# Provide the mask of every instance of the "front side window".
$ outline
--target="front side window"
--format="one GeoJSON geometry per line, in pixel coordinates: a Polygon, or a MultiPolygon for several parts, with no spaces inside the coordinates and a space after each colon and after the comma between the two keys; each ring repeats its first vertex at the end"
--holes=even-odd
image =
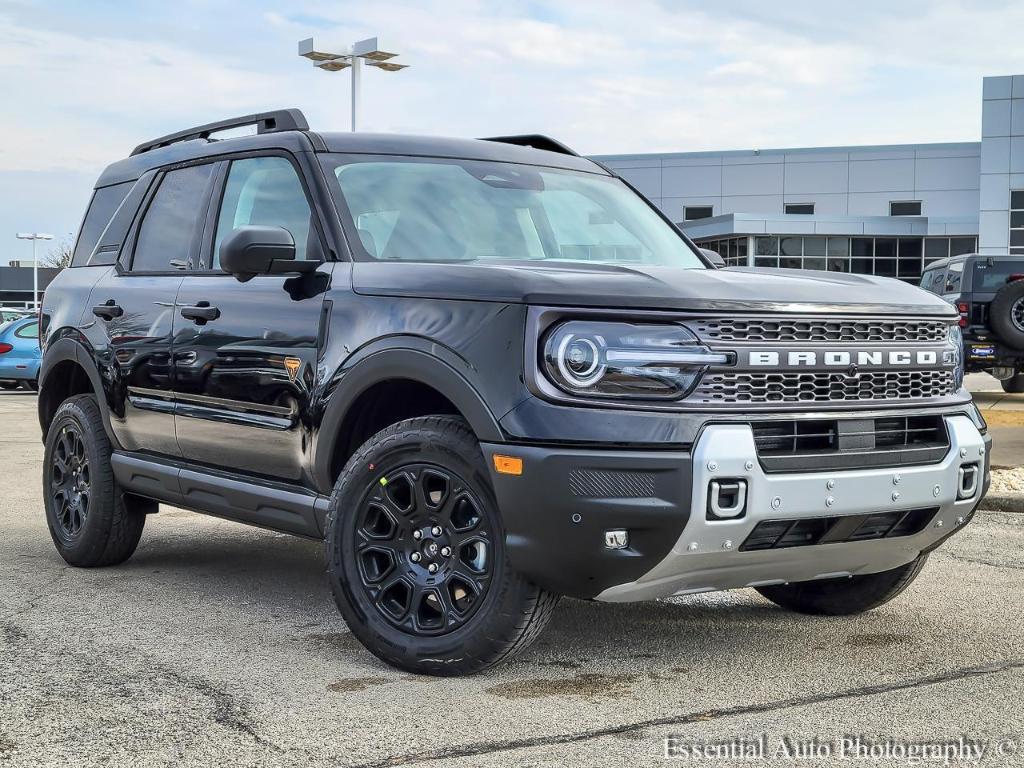
{"type": "Polygon", "coordinates": [[[194,236],[201,217],[206,212],[206,193],[213,165],[205,164],[170,171],[165,174],[145,214],[138,232],[131,269],[138,272],[156,272],[187,268],[194,236]]]}
{"type": "Polygon", "coordinates": [[[354,159],[335,156],[324,158],[329,178],[334,178],[363,250],[372,259],[429,262],[465,262],[483,260],[571,261],[675,266],[702,269],[706,265],[681,236],[634,193],[617,179],[592,173],[474,160],[395,158],[354,159]]]}
{"type": "Polygon", "coordinates": [[[221,204],[213,252],[213,268],[218,270],[220,245],[233,230],[246,225],[278,226],[290,231],[295,243],[295,259],[306,260],[311,220],[311,209],[296,170],[286,158],[278,156],[249,158],[233,161],[230,167],[221,204]]]}

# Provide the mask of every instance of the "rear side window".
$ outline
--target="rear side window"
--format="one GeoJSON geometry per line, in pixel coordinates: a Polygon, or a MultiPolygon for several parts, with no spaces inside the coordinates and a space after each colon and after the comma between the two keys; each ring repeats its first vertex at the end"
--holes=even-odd
{"type": "Polygon", "coordinates": [[[134,184],[130,181],[95,190],[81,227],[74,251],[71,266],[76,267],[86,265],[102,233],[134,184]]]}
{"type": "Polygon", "coordinates": [[[173,170],[165,174],[144,216],[138,232],[131,269],[136,272],[156,272],[187,268],[198,223],[206,210],[206,194],[213,166],[206,164],[173,170]]]}
{"type": "Polygon", "coordinates": [[[15,331],[15,336],[22,338],[26,338],[37,339],[39,335],[39,327],[38,322],[32,322],[27,324],[15,331]]]}
{"type": "Polygon", "coordinates": [[[940,294],[943,292],[945,276],[945,268],[926,270],[920,282],[920,287],[933,293],[940,294]]]}
{"type": "Polygon", "coordinates": [[[950,293],[958,293],[961,288],[961,280],[965,264],[962,260],[958,262],[951,262],[948,266],[948,272],[946,275],[945,283],[943,292],[947,294],[950,293]]]}

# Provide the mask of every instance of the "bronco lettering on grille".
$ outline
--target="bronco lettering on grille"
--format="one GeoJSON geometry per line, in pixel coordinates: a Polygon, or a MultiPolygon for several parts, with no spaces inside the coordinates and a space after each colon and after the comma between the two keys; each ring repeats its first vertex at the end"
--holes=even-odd
{"type": "Polygon", "coordinates": [[[934,366],[938,364],[952,365],[954,361],[948,351],[933,350],[873,350],[851,351],[844,350],[792,351],[784,352],[768,350],[746,352],[746,364],[750,367],[792,368],[809,367],[832,368],[849,368],[852,364],[861,367],[915,367],[934,366]]]}

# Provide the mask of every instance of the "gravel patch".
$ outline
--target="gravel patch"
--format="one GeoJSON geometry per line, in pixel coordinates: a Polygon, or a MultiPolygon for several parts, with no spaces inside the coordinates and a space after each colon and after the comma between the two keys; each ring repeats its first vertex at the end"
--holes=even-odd
{"type": "Polygon", "coordinates": [[[1024,467],[1019,467],[1010,469],[996,469],[991,472],[992,480],[989,493],[993,495],[1002,496],[1024,494],[1024,467]]]}

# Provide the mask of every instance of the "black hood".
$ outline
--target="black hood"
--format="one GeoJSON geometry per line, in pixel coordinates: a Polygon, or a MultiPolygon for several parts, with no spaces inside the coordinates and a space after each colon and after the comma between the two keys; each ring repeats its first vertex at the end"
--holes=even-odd
{"type": "Polygon", "coordinates": [[[894,279],[843,273],[802,270],[729,268],[720,270],[646,266],[630,266],[564,262],[540,264],[534,261],[440,263],[362,262],[353,265],[353,288],[364,294],[561,306],[657,310],[809,312],[954,316],[957,311],[947,302],[923,290],[894,279]]]}

